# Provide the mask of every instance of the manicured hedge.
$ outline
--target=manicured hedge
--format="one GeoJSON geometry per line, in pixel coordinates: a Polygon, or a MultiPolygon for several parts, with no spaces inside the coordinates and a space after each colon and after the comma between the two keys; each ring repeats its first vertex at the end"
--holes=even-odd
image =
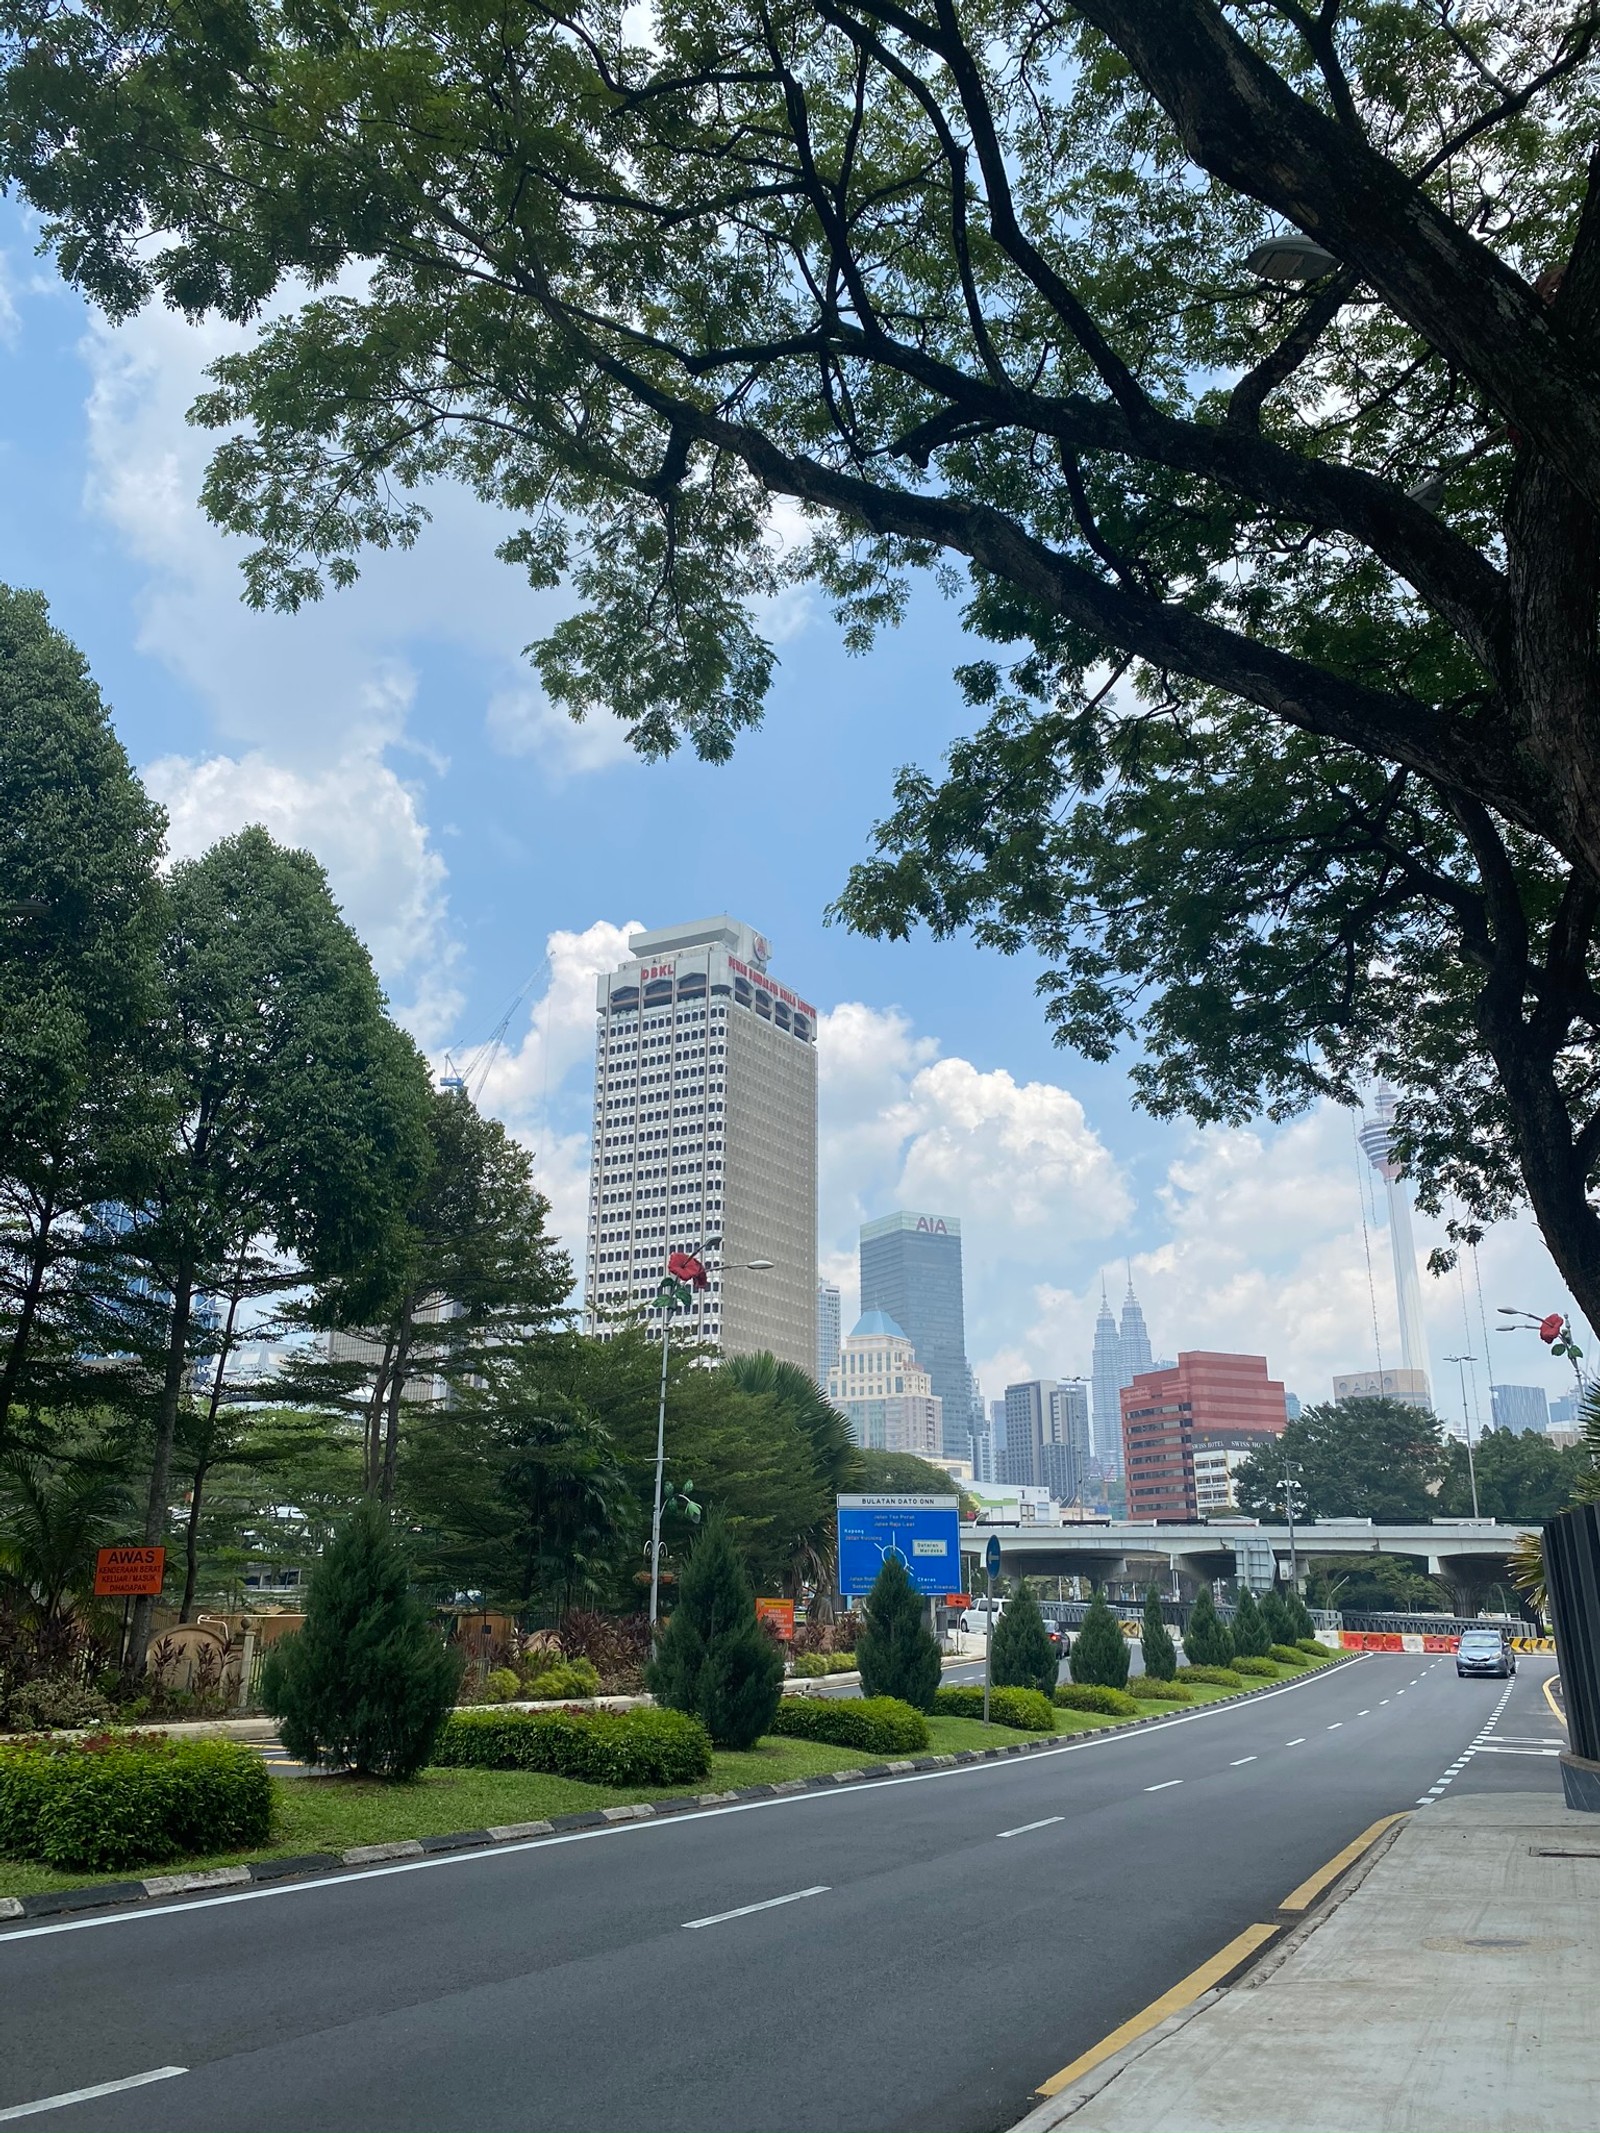
{"type": "Polygon", "coordinates": [[[1243,1675],[1232,1668],[1208,1665],[1181,1666],[1176,1677],[1179,1681],[1238,1689],[1243,1687],[1243,1675]]]}
{"type": "Polygon", "coordinates": [[[1296,1639],[1296,1648],[1314,1659],[1327,1660],[1337,1655],[1334,1649],[1317,1639],[1296,1639]]]}
{"type": "MultiPolygon", "coordinates": [[[[1055,1731],[1055,1724],[1050,1702],[1039,1690],[1012,1686],[991,1689],[990,1720],[1020,1730],[1045,1733],[1055,1731]]],[[[935,1696],[934,1716],[983,1719],[983,1691],[981,1685],[960,1685],[940,1689],[935,1696]]]]}
{"type": "Polygon", "coordinates": [[[1308,1663],[1306,1655],[1295,1647],[1276,1643],[1269,1647],[1268,1657],[1280,1666],[1304,1667],[1308,1663]]]}
{"type": "Polygon", "coordinates": [[[601,1691],[601,1679],[599,1672],[589,1660],[581,1658],[569,1661],[561,1661],[543,1671],[531,1675],[517,1692],[520,1697],[535,1701],[597,1696],[601,1691]]]}
{"type": "Polygon", "coordinates": [[[1112,1717],[1129,1718],[1142,1715],[1134,1695],[1125,1690],[1094,1684],[1061,1685],[1055,1690],[1053,1700],[1056,1707],[1112,1717]]]}
{"type": "Polygon", "coordinates": [[[1236,1655],[1232,1663],[1232,1670],[1239,1675],[1277,1679],[1277,1669],[1271,1660],[1263,1656],[1236,1655]]]}
{"type": "Polygon", "coordinates": [[[222,1740],[172,1741],[161,1735],[105,1735],[72,1741],[26,1740],[0,1748],[0,1855],[38,1859],[62,1871],[116,1871],[179,1857],[260,1846],[271,1838],[272,1782],[263,1759],[242,1744],[222,1740]]]}
{"type": "Polygon", "coordinates": [[[1141,1702],[1154,1702],[1189,1703],[1193,1701],[1191,1690],[1175,1680],[1158,1679],[1148,1676],[1130,1677],[1128,1693],[1141,1702]]]}
{"type": "Polygon", "coordinates": [[[793,1695],[783,1699],[770,1731],[773,1735],[817,1741],[870,1753],[902,1755],[926,1749],[930,1743],[926,1717],[912,1706],[892,1697],[838,1699],[793,1695]]]}
{"type": "Polygon", "coordinates": [[[794,1660],[792,1669],[794,1676],[802,1678],[817,1678],[859,1670],[859,1660],[854,1652],[841,1652],[825,1653],[815,1652],[799,1654],[794,1660]]]}
{"type": "Polygon", "coordinates": [[[535,1712],[474,1709],[456,1712],[448,1719],[434,1748],[435,1765],[534,1770],[612,1786],[686,1783],[708,1774],[712,1741],[696,1719],[672,1710],[648,1709],[620,1712],[567,1709],[535,1712]]]}

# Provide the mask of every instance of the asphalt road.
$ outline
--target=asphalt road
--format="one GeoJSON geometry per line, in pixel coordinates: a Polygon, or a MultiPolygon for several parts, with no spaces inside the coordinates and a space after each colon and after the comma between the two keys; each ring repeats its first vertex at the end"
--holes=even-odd
{"type": "Polygon", "coordinates": [[[1453,1788],[1558,1789],[1557,1727],[1538,1688],[1552,1662],[1530,1658],[1514,1684],[1456,1679],[1452,1660],[1374,1656],[1253,1700],[1009,1762],[909,1777],[267,1892],[200,1900],[0,1933],[0,2109],[171,2066],[182,2075],[48,2113],[51,2127],[315,2133],[542,2133],[546,2130],[915,2129],[925,2133],[986,2133],[1016,2120],[1035,2085],[1205,1960],[1377,1818],[1453,1788]]]}

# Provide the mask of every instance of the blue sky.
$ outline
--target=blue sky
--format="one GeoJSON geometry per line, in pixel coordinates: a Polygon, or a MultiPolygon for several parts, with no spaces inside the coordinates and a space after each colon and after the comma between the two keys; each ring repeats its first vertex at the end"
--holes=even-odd
{"type": "MultiPolygon", "coordinates": [[[[965,716],[949,673],[965,645],[954,608],[926,589],[906,624],[865,658],[847,658],[822,607],[792,595],[762,617],[782,660],[766,723],[726,766],[639,764],[607,722],[576,730],[544,703],[521,649],[561,611],[559,595],[533,595],[492,553],[505,528],[471,498],[447,492],[416,551],[374,560],[357,588],[295,618],[253,616],[240,603],[236,556],[195,505],[207,442],[182,419],[210,360],[236,337],[153,313],[111,333],[58,284],[15,209],[0,208],[0,577],[41,588],[89,658],[132,756],[172,815],[174,850],[188,852],[251,819],[317,852],[407,1021],[430,1051],[478,1042],[532,978],[483,1096],[537,1147],[559,1228],[579,1242],[593,971],[619,953],[624,928],[732,909],[770,935],[776,974],[822,1009],[822,1259],[850,1289],[855,1225],[902,1203],[960,1215],[966,1241],[970,1351],[990,1394],[1017,1374],[1086,1372],[1101,1267],[1119,1292],[1130,1259],[1158,1351],[1233,1346],[1260,1352],[1303,1398],[1325,1397],[1331,1371],[1373,1365],[1372,1303],[1363,1251],[1360,1176],[1347,1115],[1320,1112],[1285,1129],[1230,1133],[1156,1124],[1131,1110],[1124,1063],[1096,1068],[1051,1046],[1034,991],[1035,965],[979,953],[967,942],[874,944],[823,920],[907,761],[934,767],[965,716]]],[[[1559,1308],[1563,1292],[1526,1222],[1499,1231],[1482,1253],[1487,1302],[1559,1308]]],[[[1476,1295],[1423,1279],[1435,1361],[1463,1343],[1484,1355],[1476,1295]]],[[[1496,1376],[1562,1389],[1562,1370],[1528,1345],[1491,1341],[1496,1376]]],[[[1385,1234],[1371,1228],[1380,1340],[1397,1361],[1385,1234]]]]}

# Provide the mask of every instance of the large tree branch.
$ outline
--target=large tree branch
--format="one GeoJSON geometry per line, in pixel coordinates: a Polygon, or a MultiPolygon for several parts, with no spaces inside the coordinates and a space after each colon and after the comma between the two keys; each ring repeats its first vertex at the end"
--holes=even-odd
{"type": "Polygon", "coordinates": [[[1521,277],[1435,206],[1411,176],[1297,95],[1234,30],[1213,0],[1073,0],[1077,12],[1122,52],[1169,117],[1189,155],[1215,178],[1288,218],[1361,274],[1398,314],[1460,369],[1591,500],[1600,505],[1600,373],[1587,347],[1563,327],[1521,277]]]}

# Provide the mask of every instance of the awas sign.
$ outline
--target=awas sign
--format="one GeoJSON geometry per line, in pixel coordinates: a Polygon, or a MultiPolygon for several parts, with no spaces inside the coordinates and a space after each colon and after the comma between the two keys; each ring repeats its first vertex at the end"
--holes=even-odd
{"type": "Polygon", "coordinates": [[[134,1597],[158,1595],[162,1589],[166,1552],[162,1546],[130,1546],[102,1548],[97,1552],[94,1592],[98,1597],[134,1597]]]}
{"type": "Polygon", "coordinates": [[[943,1599],[960,1584],[959,1533],[959,1501],[955,1495],[839,1495],[837,1499],[840,1591],[846,1597],[867,1595],[890,1554],[901,1558],[918,1593],[943,1599]]]}

